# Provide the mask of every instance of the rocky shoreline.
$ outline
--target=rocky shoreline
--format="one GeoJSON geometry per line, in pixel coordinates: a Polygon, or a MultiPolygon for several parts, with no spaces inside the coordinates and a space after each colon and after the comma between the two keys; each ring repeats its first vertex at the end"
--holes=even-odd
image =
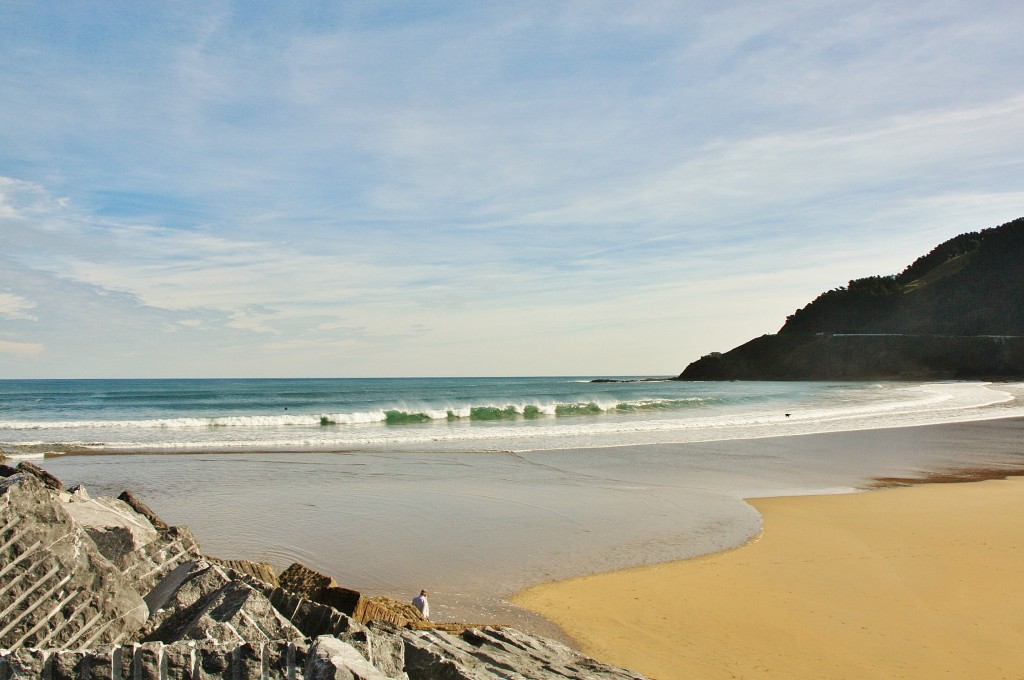
{"type": "Polygon", "coordinates": [[[641,675],[597,662],[559,643],[503,626],[434,623],[423,619],[413,606],[384,597],[367,598],[298,563],[278,575],[268,564],[220,559],[203,554],[188,528],[169,526],[128,491],[116,498],[92,498],[82,486],[67,490],[59,479],[24,461],[15,468],[0,464],[0,680],[165,680],[174,679],[273,680],[379,679],[444,680],[503,678],[642,679],[641,675]]]}

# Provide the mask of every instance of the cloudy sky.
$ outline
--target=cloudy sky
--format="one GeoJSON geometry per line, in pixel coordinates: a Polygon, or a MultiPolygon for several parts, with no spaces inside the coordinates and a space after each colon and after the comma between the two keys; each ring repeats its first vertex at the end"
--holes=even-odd
{"type": "Polygon", "coordinates": [[[0,16],[0,377],[559,375],[671,375],[699,356],[775,331],[797,307],[852,278],[898,271],[943,240],[1024,216],[1024,4],[1017,0],[753,1],[582,0],[266,2],[5,2],[0,16]]]}

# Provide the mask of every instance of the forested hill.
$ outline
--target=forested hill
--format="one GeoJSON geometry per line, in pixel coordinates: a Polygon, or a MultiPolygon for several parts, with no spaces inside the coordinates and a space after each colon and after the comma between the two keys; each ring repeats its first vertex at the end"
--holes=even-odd
{"type": "Polygon", "coordinates": [[[960,235],[941,244],[896,275],[872,277],[850,281],[848,286],[828,291],[789,317],[779,333],[871,333],[934,335],[1024,335],[1024,217],[998,227],[960,235]]]}
{"type": "Polygon", "coordinates": [[[847,286],[828,291],[790,316],[777,335],[764,335],[725,353],[713,352],[690,364],[677,378],[682,380],[771,379],[966,378],[1024,377],[1024,217],[994,228],[963,234],[944,242],[897,274],[853,280],[847,286]]]}

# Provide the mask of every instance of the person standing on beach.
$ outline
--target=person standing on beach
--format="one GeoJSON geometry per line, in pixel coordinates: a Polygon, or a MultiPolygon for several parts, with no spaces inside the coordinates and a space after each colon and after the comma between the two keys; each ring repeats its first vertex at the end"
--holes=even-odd
{"type": "Polygon", "coordinates": [[[412,604],[420,611],[424,619],[429,619],[429,613],[428,590],[421,590],[420,594],[412,600],[412,604]]]}

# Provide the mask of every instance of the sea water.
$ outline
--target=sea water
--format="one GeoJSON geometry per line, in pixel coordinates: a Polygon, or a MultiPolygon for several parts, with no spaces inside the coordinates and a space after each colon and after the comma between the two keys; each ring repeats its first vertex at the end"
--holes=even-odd
{"type": "Polygon", "coordinates": [[[315,380],[0,381],[0,446],[9,456],[31,458],[69,483],[83,483],[96,496],[131,489],[170,523],[190,525],[207,554],[267,561],[282,569],[295,560],[332,575],[349,588],[409,599],[423,587],[433,591],[432,609],[441,620],[499,621],[536,629],[540,624],[501,602],[513,590],[541,581],[703,554],[740,545],[760,531],[760,516],[742,499],[756,496],[850,491],[881,475],[907,475],[951,467],[1019,463],[1024,389],[1020,384],[956,383],[692,383],[616,378],[616,382],[591,382],[586,376],[568,378],[315,380]]]}
{"type": "Polygon", "coordinates": [[[966,420],[1007,415],[1020,408],[1013,387],[971,383],[686,382],[634,379],[545,378],[522,378],[142,380],[32,380],[0,381],[0,447],[12,454],[26,456],[47,454],[215,451],[524,451],[737,439],[966,420]]]}

